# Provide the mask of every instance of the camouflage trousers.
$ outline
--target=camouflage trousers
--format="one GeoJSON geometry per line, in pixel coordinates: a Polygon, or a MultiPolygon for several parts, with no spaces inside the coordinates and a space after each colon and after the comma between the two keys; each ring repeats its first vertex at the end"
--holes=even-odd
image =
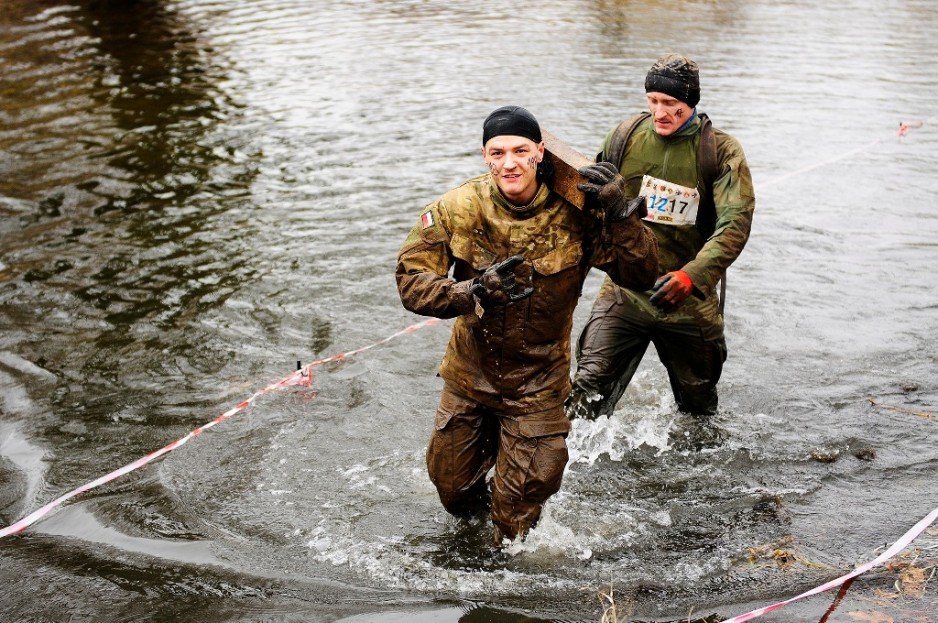
{"type": "Polygon", "coordinates": [[[661,362],[665,366],[677,405],[680,410],[695,415],[710,415],[716,412],[718,401],[716,388],[727,353],[723,331],[723,319],[718,309],[718,298],[715,294],[703,300],[690,296],[676,311],[665,313],[648,302],[649,294],[622,289],[606,280],[594,304],[590,317],[579,338],[577,350],[577,369],[566,407],[568,416],[593,418],[612,413],[634,374],[650,343],[654,344],[661,362]]]}
{"type": "Polygon", "coordinates": [[[539,518],[544,502],[559,490],[568,455],[565,438],[570,426],[561,404],[549,410],[517,415],[505,412],[462,395],[453,385],[446,383],[427,450],[427,464],[429,475],[446,510],[455,516],[471,516],[489,511],[495,528],[495,541],[523,537],[539,518]],[[493,466],[494,470],[490,491],[486,476],[493,466]]]}

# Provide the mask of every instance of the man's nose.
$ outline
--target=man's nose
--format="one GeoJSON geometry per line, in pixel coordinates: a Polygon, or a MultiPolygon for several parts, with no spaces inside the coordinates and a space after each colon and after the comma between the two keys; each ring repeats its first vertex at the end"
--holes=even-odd
{"type": "Polygon", "coordinates": [[[510,170],[515,168],[518,163],[516,157],[510,154],[507,154],[504,160],[503,168],[510,170]]]}

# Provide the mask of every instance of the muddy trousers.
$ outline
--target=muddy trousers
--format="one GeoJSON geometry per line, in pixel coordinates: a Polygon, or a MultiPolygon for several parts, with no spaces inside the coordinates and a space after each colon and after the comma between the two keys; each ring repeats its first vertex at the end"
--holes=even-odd
{"type": "Polygon", "coordinates": [[[427,461],[429,477],[437,489],[442,505],[453,515],[466,517],[486,512],[490,508],[497,544],[504,538],[523,537],[539,518],[544,502],[559,490],[568,455],[565,439],[569,424],[561,405],[547,411],[520,415],[506,415],[459,394],[448,383],[444,389],[428,446],[427,461]],[[485,476],[494,465],[495,470],[491,486],[491,500],[485,476]]]}
{"type": "Polygon", "coordinates": [[[661,362],[665,366],[677,405],[680,410],[695,415],[710,415],[715,413],[718,405],[717,386],[726,356],[723,322],[715,295],[702,301],[692,296],[675,312],[663,313],[648,302],[648,293],[638,293],[622,289],[607,282],[601,290],[578,342],[576,372],[571,393],[567,400],[566,408],[568,416],[593,418],[612,413],[634,374],[650,343],[654,344],[661,362]]]}

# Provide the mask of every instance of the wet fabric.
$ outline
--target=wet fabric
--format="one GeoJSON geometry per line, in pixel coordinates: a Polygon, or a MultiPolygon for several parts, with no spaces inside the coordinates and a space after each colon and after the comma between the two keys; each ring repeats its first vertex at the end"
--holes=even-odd
{"type": "Polygon", "coordinates": [[[650,343],[654,344],[662,363],[667,370],[671,387],[679,410],[696,415],[710,415],[715,413],[718,405],[717,386],[726,356],[722,317],[718,310],[718,299],[714,294],[702,300],[690,296],[677,311],[668,313],[651,304],[645,294],[621,290],[612,283],[602,288],[578,342],[577,353],[577,373],[573,389],[568,399],[567,410],[569,416],[594,418],[600,415],[611,415],[635,372],[650,343]]]}
{"type": "Polygon", "coordinates": [[[508,415],[486,406],[459,393],[458,389],[447,383],[444,388],[427,451],[428,473],[445,508],[456,516],[472,516],[490,511],[498,542],[503,537],[511,539],[524,534],[535,524],[540,515],[543,503],[560,488],[563,473],[568,457],[565,437],[571,426],[560,405],[545,411],[529,413],[522,416],[508,415]],[[490,490],[485,475],[495,467],[490,490]]]}
{"type": "Polygon", "coordinates": [[[470,180],[427,207],[433,225],[421,217],[399,252],[396,278],[404,307],[421,315],[457,319],[439,372],[443,378],[458,387],[463,394],[499,410],[518,414],[551,408],[562,403],[569,391],[570,337],[573,311],[589,268],[597,266],[623,287],[649,289],[657,276],[656,242],[636,214],[603,230],[600,223],[542,185],[534,201],[522,211],[510,208],[488,174],[470,180]],[[534,288],[533,295],[521,301],[477,310],[476,300],[469,294],[469,283],[493,264],[515,254],[524,256],[524,262],[515,270],[519,284],[534,288]]]}
{"type": "MultiPolygon", "coordinates": [[[[631,196],[639,195],[643,178],[650,176],[699,190],[702,205],[712,199],[715,212],[712,228],[695,224],[677,225],[646,222],[659,244],[659,274],[682,270],[692,278],[695,292],[677,310],[666,314],[648,302],[652,292],[626,292],[606,279],[578,344],[577,366],[573,393],[567,403],[570,416],[610,414],[631,378],[649,342],[654,343],[668,374],[680,410],[706,415],[715,412],[717,405],[716,387],[726,355],[722,317],[714,288],[730,264],[738,257],[748,239],[755,203],[750,172],[741,145],[724,132],[714,129],[719,172],[711,187],[705,183],[698,157],[701,123],[697,118],[684,129],[669,137],[657,135],[650,117],[639,124],[628,143],[625,156],[619,167],[631,196]]],[[[613,132],[604,141],[603,152],[608,149],[613,132]]]]}
{"type": "MultiPolygon", "coordinates": [[[[700,293],[709,294],[727,268],[738,256],[748,240],[755,204],[751,175],[741,144],[721,130],[713,128],[717,152],[718,172],[711,188],[701,181],[705,179],[698,159],[701,123],[699,116],[687,127],[671,136],[661,137],[654,129],[653,121],[650,117],[640,123],[630,138],[626,150],[626,155],[619,167],[630,197],[639,196],[644,175],[699,190],[702,205],[712,198],[716,213],[713,225],[703,229],[691,224],[678,226],[646,222],[659,243],[659,274],[680,270],[687,271],[700,293]]],[[[612,132],[604,140],[602,152],[606,152],[612,132]]]]}
{"type": "Polygon", "coordinates": [[[490,114],[483,123],[483,135],[482,144],[485,145],[491,138],[501,135],[509,135],[525,137],[537,143],[541,143],[542,137],[540,127],[534,116],[524,108],[519,106],[506,106],[497,109],[490,114]]]}
{"type": "Polygon", "coordinates": [[[521,208],[507,204],[489,174],[467,181],[426,208],[399,252],[396,277],[401,300],[407,309],[423,315],[457,319],[439,372],[446,382],[427,454],[428,470],[446,509],[457,515],[473,514],[483,509],[486,499],[485,473],[495,466],[491,495],[491,514],[497,538],[521,536],[539,517],[544,500],[558,490],[567,455],[564,438],[570,426],[561,406],[570,389],[570,336],[573,312],[588,270],[595,266],[605,271],[614,282],[628,288],[650,288],[657,274],[657,242],[636,214],[603,228],[600,219],[584,213],[542,184],[532,203],[521,208]],[[469,293],[470,284],[490,266],[516,254],[525,259],[514,271],[520,285],[534,289],[530,297],[500,305],[484,304],[469,293]]]}

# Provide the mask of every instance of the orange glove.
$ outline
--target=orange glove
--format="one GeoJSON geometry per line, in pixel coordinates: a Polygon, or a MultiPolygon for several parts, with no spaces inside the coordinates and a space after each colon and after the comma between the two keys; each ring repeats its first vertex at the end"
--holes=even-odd
{"type": "Polygon", "coordinates": [[[679,270],[667,273],[658,279],[652,288],[653,293],[648,302],[666,311],[672,311],[678,308],[693,291],[693,283],[689,275],[684,271],[679,270]]]}

